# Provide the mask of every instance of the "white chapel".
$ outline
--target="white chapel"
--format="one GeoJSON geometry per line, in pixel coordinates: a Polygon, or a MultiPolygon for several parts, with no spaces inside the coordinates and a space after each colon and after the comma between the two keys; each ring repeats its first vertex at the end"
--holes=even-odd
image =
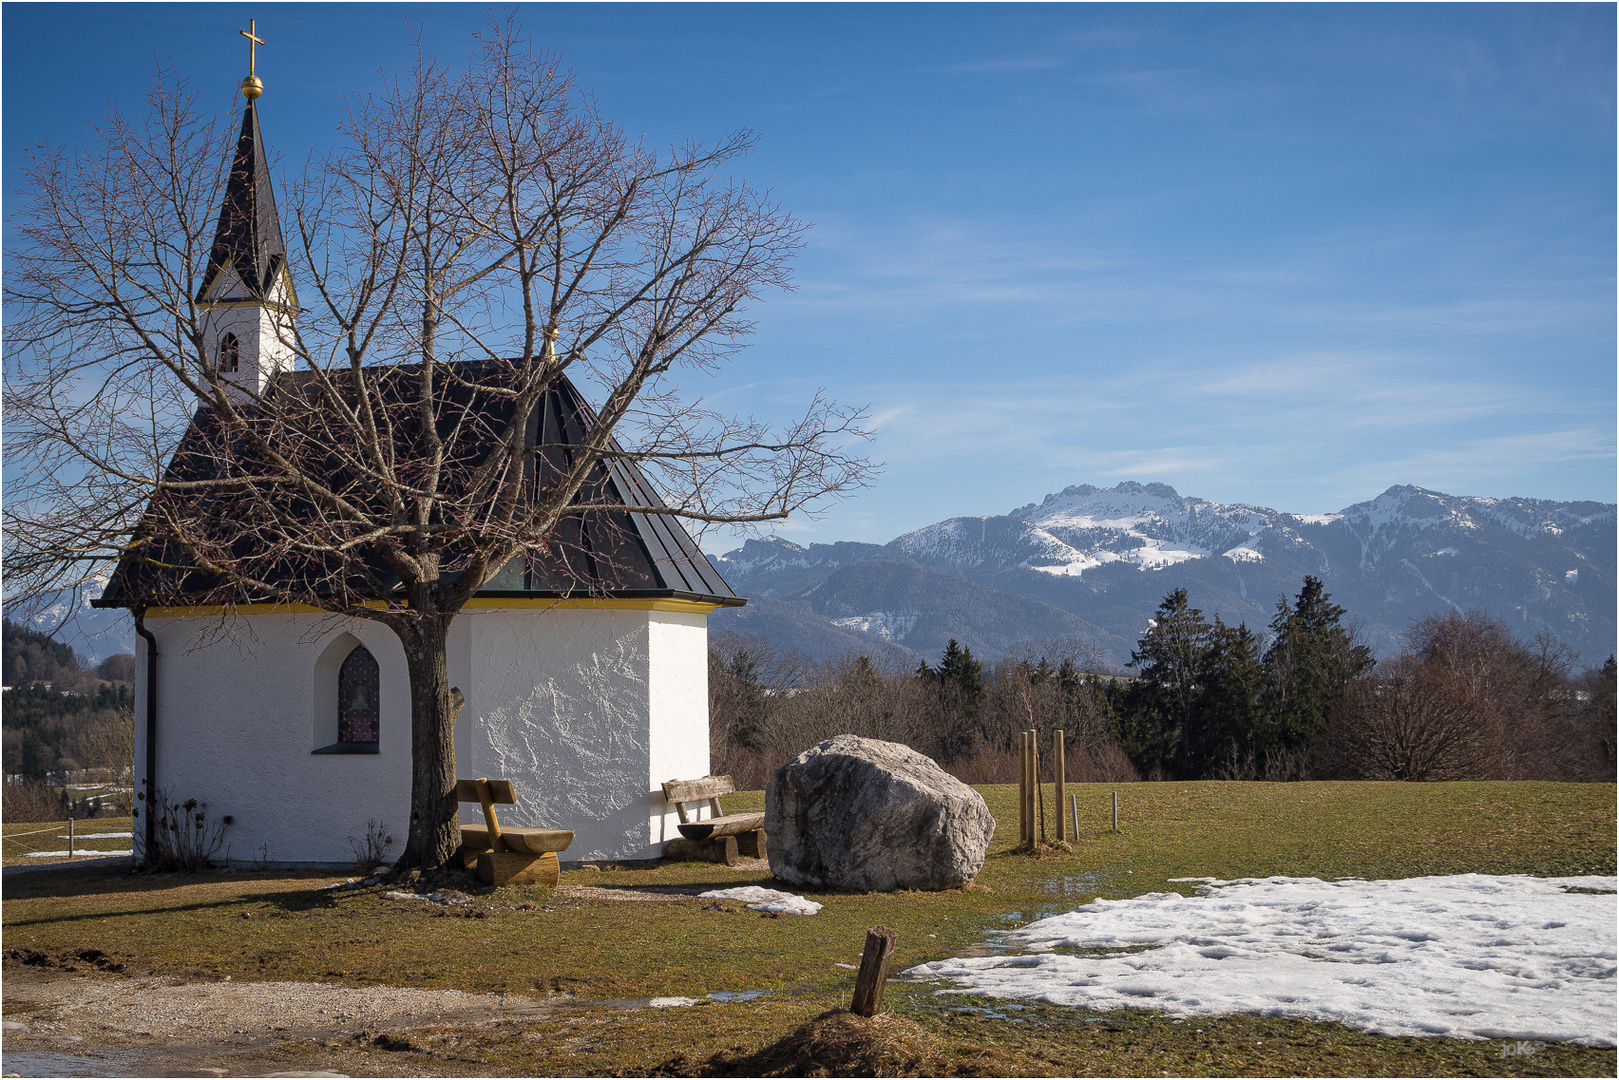
{"type": "MultiPolygon", "coordinates": [[[[706,618],[715,608],[742,604],[673,516],[626,513],[569,518],[564,557],[519,559],[490,581],[451,625],[449,679],[466,697],[454,734],[458,776],[512,780],[517,803],[501,809],[502,822],[575,831],[565,861],[654,858],[677,832],[675,808],[664,801],[661,782],[705,776],[709,767],[706,618]]],[[[238,865],[351,866],[372,829],[393,837],[392,857],[403,850],[410,812],[412,757],[409,684],[402,645],[383,624],[282,605],[243,603],[225,608],[184,603],[184,590],[131,554],[119,564],[97,606],[128,609],[138,617],[135,768],[138,784],[178,802],[196,798],[215,822],[228,820],[219,857],[238,865]]],[[[258,82],[250,76],[242,124],[199,299],[220,368],[259,390],[297,377],[293,330],[298,309],[257,115],[258,82]]],[[[565,378],[548,392],[528,425],[535,445],[564,448],[583,439],[595,419],[588,403],[565,378]]],[[[628,462],[600,466],[599,485],[628,505],[662,506],[644,477],[628,462]]],[[[210,423],[206,405],[191,420],[193,433],[210,423]]],[[[482,822],[476,804],[461,808],[463,822],[482,822]]]]}

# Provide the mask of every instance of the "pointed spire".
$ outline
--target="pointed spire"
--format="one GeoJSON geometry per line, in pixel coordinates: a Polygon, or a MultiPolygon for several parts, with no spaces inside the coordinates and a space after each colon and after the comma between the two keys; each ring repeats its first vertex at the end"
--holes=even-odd
{"type": "MultiPolygon", "coordinates": [[[[286,253],[254,100],[247,103],[209,260],[198,298],[201,302],[275,301],[275,286],[285,264],[286,253]]],[[[290,295],[283,302],[296,303],[290,295]]]]}

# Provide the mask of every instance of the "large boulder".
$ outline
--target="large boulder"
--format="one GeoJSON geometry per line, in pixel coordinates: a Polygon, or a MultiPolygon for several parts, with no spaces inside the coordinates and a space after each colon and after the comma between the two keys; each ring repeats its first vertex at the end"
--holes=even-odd
{"type": "Polygon", "coordinates": [[[979,793],[945,772],[932,760],[904,745],[842,734],[818,744],[775,771],[767,787],[765,824],[771,872],[784,881],[807,888],[875,891],[952,888],[969,883],[981,869],[996,824],[979,793]]]}

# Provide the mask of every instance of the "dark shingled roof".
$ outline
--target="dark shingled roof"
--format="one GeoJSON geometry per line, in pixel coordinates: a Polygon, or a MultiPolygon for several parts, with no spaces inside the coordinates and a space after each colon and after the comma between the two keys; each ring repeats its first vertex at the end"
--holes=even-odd
{"type": "Polygon", "coordinates": [[[272,287],[285,262],[286,253],[254,101],[249,100],[244,111],[242,126],[227,184],[217,229],[197,299],[219,302],[271,299],[272,287]],[[206,295],[225,266],[233,266],[241,281],[243,292],[210,298],[206,295]]]}
{"type": "MultiPolygon", "coordinates": [[[[488,598],[671,598],[734,606],[746,603],[732,591],[675,517],[666,514],[603,511],[564,517],[544,549],[512,561],[476,594],[488,598]]],[[[531,456],[530,480],[543,490],[570,463],[573,451],[597,422],[593,409],[565,376],[545,393],[527,422],[527,445],[544,448],[531,456]]],[[[475,432],[457,444],[450,458],[470,470],[492,446],[492,437],[510,414],[510,398],[477,390],[476,384],[492,373],[476,362],[444,364],[444,375],[462,375],[440,381],[446,427],[455,415],[474,414],[484,421],[458,428],[475,432]]],[[[132,554],[121,560],[96,607],[110,608],[181,604],[189,594],[199,603],[217,603],[218,582],[201,574],[159,569],[132,554]]],[[[635,463],[612,459],[594,466],[579,501],[658,507],[666,506],[635,463]]],[[[219,457],[209,449],[223,436],[212,409],[199,409],[168,468],[171,479],[217,475],[219,457]]],[[[416,386],[414,365],[368,368],[379,399],[397,400],[416,386]]],[[[311,375],[284,371],[273,378],[265,399],[275,399],[277,390],[294,393],[311,375]]],[[[293,582],[302,571],[274,560],[254,568],[262,579],[293,582]]],[[[408,457],[415,436],[403,423],[394,430],[402,461],[408,457]]],[[[172,546],[162,543],[150,554],[158,562],[179,563],[172,546]]],[[[454,464],[444,488],[455,489],[454,464]]],[[[381,578],[392,579],[380,564],[372,567],[381,578]]],[[[252,602],[253,596],[236,596],[233,602],[252,602]]]]}

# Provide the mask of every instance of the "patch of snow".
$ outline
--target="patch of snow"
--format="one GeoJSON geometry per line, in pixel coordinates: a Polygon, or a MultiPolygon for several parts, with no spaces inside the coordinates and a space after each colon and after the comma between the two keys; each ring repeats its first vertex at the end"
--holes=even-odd
{"type": "MultiPolygon", "coordinates": [[[[79,840],[83,840],[117,838],[132,838],[133,833],[127,832],[115,832],[80,834],[75,834],[74,839],[79,840]]],[[[68,834],[59,834],[58,839],[69,839],[68,834]]]]}
{"type": "Polygon", "coordinates": [[[1327,525],[1342,519],[1343,513],[1335,514],[1321,514],[1309,515],[1305,514],[1291,515],[1303,523],[1314,525],[1327,525]]]}
{"type": "Polygon", "coordinates": [[[1452,557],[1460,555],[1458,549],[1451,547],[1447,547],[1431,553],[1428,557],[1452,557]]]}
{"type": "Polygon", "coordinates": [[[1025,563],[1024,566],[1028,569],[1054,576],[1065,576],[1080,577],[1085,570],[1120,560],[1121,556],[1109,551],[1098,551],[1090,554],[1075,551],[1073,560],[1052,565],[1025,563]]]}
{"type": "Polygon", "coordinates": [[[712,890],[699,894],[699,898],[710,899],[728,899],[744,902],[750,909],[770,913],[777,912],[791,914],[814,915],[820,911],[823,905],[794,894],[767,889],[757,886],[744,886],[728,889],[712,890]]]}
{"type": "MultiPolygon", "coordinates": [[[[130,855],[134,853],[130,850],[101,850],[89,851],[79,848],[71,854],[75,856],[94,855],[98,856],[115,855],[130,855]]],[[[36,851],[27,853],[29,858],[46,858],[51,857],[64,858],[69,857],[70,852],[63,850],[59,851],[36,851]]]]}
{"type": "Polygon", "coordinates": [[[1566,584],[1570,586],[1576,585],[1578,581],[1579,569],[1572,569],[1565,572],[1564,576],[1566,584]]]}
{"type": "MultiPolygon", "coordinates": [[[[443,904],[461,904],[470,903],[470,899],[465,897],[452,895],[442,891],[436,891],[424,894],[400,891],[390,891],[384,894],[385,899],[396,900],[421,901],[443,904]]],[[[342,888],[343,885],[325,887],[328,888],[342,888]]],[[[349,883],[354,883],[352,878],[349,883]]]]}
{"type": "Polygon", "coordinates": [[[1223,552],[1223,556],[1235,562],[1264,562],[1264,556],[1258,551],[1246,545],[1242,545],[1223,552]]]}
{"type": "Polygon", "coordinates": [[[957,958],[915,966],[906,976],[950,978],[955,991],[1101,1009],[1150,1006],[1181,1017],[1243,1012],[1336,1022],[1386,1035],[1569,1041],[1611,1047],[1616,1041],[1615,896],[1570,893],[1568,888],[1614,891],[1615,877],[1538,878],[1470,874],[1385,881],[1274,878],[1233,881],[1202,879],[1196,897],[1157,892],[1127,900],[1096,900],[1072,912],[1031,923],[1001,941],[1033,950],[1034,955],[957,958]],[[1053,954],[1054,948],[1107,949],[1142,946],[1144,951],[1086,956],[1053,954]]]}
{"type": "Polygon", "coordinates": [[[655,997],[648,1000],[648,1006],[655,1008],[686,1007],[697,1005],[699,1000],[693,998],[680,996],[672,996],[668,997],[655,997]]]}
{"type": "Polygon", "coordinates": [[[1122,559],[1139,565],[1143,571],[1162,569],[1179,563],[1208,556],[1207,550],[1165,547],[1162,541],[1149,540],[1146,544],[1123,555],[1122,559]]]}
{"type": "Polygon", "coordinates": [[[863,615],[832,619],[833,625],[860,632],[872,634],[885,640],[897,642],[903,640],[914,628],[919,616],[915,614],[892,613],[879,611],[863,615]]]}

